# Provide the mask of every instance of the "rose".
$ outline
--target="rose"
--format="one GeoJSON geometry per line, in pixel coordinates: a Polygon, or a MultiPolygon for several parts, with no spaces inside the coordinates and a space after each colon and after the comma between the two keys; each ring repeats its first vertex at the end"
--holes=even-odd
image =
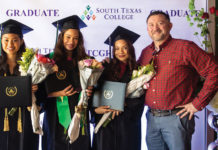
{"type": "Polygon", "coordinates": [[[209,9],[211,14],[214,14],[216,10],[214,6],[209,9]]]}
{"type": "Polygon", "coordinates": [[[218,11],[217,9],[215,13],[216,15],[217,17],[218,15],[218,11]]]}
{"type": "Polygon", "coordinates": [[[206,12],[204,12],[201,18],[204,19],[209,19],[209,14],[206,12]]]}
{"type": "Polygon", "coordinates": [[[85,66],[90,67],[92,65],[92,61],[94,60],[91,59],[86,59],[83,61],[85,66]]]}
{"type": "Polygon", "coordinates": [[[103,67],[101,63],[94,59],[87,59],[83,60],[84,65],[87,67],[93,68],[97,68],[102,69],[103,67]]]}
{"type": "Polygon", "coordinates": [[[94,59],[92,62],[92,63],[91,67],[94,68],[102,69],[103,68],[102,63],[101,63],[94,59]]]}
{"type": "Polygon", "coordinates": [[[55,64],[54,60],[52,59],[50,59],[46,57],[45,56],[40,54],[36,54],[37,60],[40,62],[44,64],[47,63],[55,64]]]}

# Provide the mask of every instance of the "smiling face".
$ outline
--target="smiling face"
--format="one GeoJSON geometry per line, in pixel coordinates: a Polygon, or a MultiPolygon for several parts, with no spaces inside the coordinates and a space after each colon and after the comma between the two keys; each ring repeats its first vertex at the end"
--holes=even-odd
{"type": "Polygon", "coordinates": [[[64,34],[63,39],[63,43],[66,50],[71,51],[75,49],[77,47],[79,39],[79,31],[76,29],[68,29],[64,34]]]}
{"type": "Polygon", "coordinates": [[[116,58],[120,61],[126,63],[129,57],[129,49],[128,45],[126,41],[121,39],[122,40],[117,40],[115,43],[115,53],[114,53],[116,58]]]}
{"type": "Polygon", "coordinates": [[[149,35],[154,42],[157,42],[161,44],[169,37],[170,31],[172,27],[172,25],[169,20],[167,20],[165,16],[161,14],[157,14],[159,15],[154,15],[150,16],[150,17],[147,22],[147,30],[149,35]]]}
{"type": "Polygon", "coordinates": [[[17,34],[9,33],[7,34],[3,34],[2,37],[2,47],[4,52],[9,56],[16,55],[20,48],[23,43],[23,39],[20,38],[17,34]]]}

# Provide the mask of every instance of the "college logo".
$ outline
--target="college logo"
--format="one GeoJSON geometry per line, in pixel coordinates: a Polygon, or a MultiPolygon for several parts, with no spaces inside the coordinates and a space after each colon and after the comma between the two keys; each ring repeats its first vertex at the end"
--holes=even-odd
{"type": "Polygon", "coordinates": [[[82,16],[81,17],[82,20],[86,20],[84,19],[89,20],[95,20],[96,18],[96,17],[93,10],[92,10],[90,5],[87,5],[85,10],[84,11],[82,16]]]}
{"type": "Polygon", "coordinates": [[[109,99],[111,99],[113,96],[113,91],[111,90],[105,90],[104,93],[104,98],[109,99]]]}
{"type": "Polygon", "coordinates": [[[56,73],[56,77],[60,80],[64,80],[66,78],[66,74],[67,75],[65,70],[62,70],[56,73]]]}
{"type": "Polygon", "coordinates": [[[7,96],[13,97],[14,96],[17,94],[17,89],[14,85],[14,87],[6,87],[6,90],[5,91],[7,96]]]}

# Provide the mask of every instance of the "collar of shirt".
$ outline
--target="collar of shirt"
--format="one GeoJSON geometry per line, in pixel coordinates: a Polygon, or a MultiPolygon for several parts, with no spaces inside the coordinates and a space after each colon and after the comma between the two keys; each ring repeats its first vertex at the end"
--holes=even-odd
{"type": "MultiPolygon", "coordinates": [[[[155,48],[154,42],[152,42],[152,43],[149,47],[155,51],[158,52],[168,45],[171,40],[172,40],[172,36],[170,35],[166,41],[162,44],[161,44],[159,49],[155,48]]],[[[153,53],[154,53],[154,52],[153,51],[153,53]]]]}

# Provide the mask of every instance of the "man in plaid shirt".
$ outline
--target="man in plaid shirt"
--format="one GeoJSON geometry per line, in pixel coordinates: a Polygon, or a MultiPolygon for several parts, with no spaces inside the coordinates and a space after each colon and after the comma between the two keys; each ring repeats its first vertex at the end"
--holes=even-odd
{"type": "Polygon", "coordinates": [[[152,59],[154,62],[154,66],[156,71],[156,75],[150,82],[150,86],[146,93],[145,99],[145,103],[150,108],[146,115],[148,123],[147,126],[147,134],[146,138],[147,144],[149,150],[191,150],[191,140],[195,125],[193,114],[203,109],[210,101],[217,91],[218,87],[218,66],[215,61],[214,57],[208,54],[200,48],[194,43],[190,41],[172,38],[170,32],[172,25],[168,14],[160,11],[154,11],[147,17],[147,30],[149,35],[153,41],[153,43],[144,49],[138,61],[142,65],[147,65],[152,59]],[[201,75],[205,80],[203,87],[200,92],[196,95],[197,82],[198,84],[201,75]]]}

